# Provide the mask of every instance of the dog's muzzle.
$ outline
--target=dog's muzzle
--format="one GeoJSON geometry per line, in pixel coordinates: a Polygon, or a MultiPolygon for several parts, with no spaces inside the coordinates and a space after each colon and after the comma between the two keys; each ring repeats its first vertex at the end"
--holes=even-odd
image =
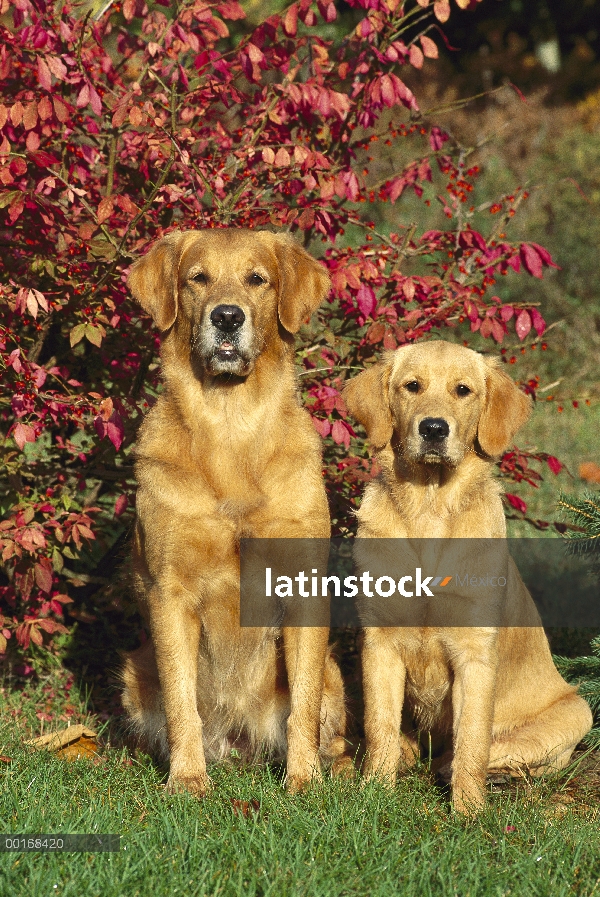
{"type": "Polygon", "coordinates": [[[254,354],[253,347],[254,342],[252,322],[245,311],[240,306],[233,304],[219,304],[207,313],[202,323],[196,326],[193,332],[192,349],[206,370],[214,376],[229,375],[244,377],[249,373],[253,365],[254,354]]]}
{"type": "Polygon", "coordinates": [[[433,461],[444,460],[446,455],[446,440],[450,433],[450,427],[445,419],[429,417],[422,419],[418,426],[418,433],[421,438],[421,455],[424,461],[433,461]]]}
{"type": "Polygon", "coordinates": [[[240,355],[238,341],[235,336],[246,320],[246,316],[244,312],[239,306],[222,304],[215,307],[210,314],[210,321],[216,331],[215,335],[217,344],[215,354],[221,362],[234,362],[240,355]]]}

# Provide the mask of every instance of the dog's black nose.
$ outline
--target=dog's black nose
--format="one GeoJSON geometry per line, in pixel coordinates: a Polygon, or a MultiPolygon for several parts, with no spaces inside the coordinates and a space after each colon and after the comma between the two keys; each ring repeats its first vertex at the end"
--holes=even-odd
{"type": "Polygon", "coordinates": [[[213,325],[223,332],[232,332],[238,329],[245,322],[245,315],[243,310],[239,306],[222,304],[215,307],[210,314],[210,319],[213,325]]]}
{"type": "Polygon", "coordinates": [[[443,418],[425,418],[420,422],[418,430],[420,436],[421,436],[428,440],[437,440],[445,438],[449,435],[449,425],[443,418]]]}

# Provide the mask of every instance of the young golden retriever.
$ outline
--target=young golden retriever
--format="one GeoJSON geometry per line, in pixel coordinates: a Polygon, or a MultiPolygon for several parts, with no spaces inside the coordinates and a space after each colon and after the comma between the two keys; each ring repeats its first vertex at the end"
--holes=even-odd
{"type": "Polygon", "coordinates": [[[235,749],[248,759],[264,749],[272,758],[287,758],[287,789],[294,793],[319,774],[320,757],[339,758],[344,748],[345,711],[341,675],[328,650],[328,626],[278,629],[240,627],[240,538],[329,538],[330,522],[322,476],[320,442],[306,411],[300,406],[294,370],[294,334],[325,297],[330,283],[325,269],[287,236],[237,229],[176,232],[157,242],[131,269],[129,289],[162,332],[162,370],[165,389],[141,426],[136,452],[137,508],[133,568],[140,605],[150,627],[152,640],[125,660],[123,702],[145,746],[170,763],[169,791],[186,790],[202,796],[209,785],[205,759],[221,759],[235,749]]]}
{"type": "MultiPolygon", "coordinates": [[[[534,774],[565,767],[577,742],[589,731],[592,721],[589,705],[557,673],[536,608],[513,563],[506,554],[505,604],[496,607],[490,590],[481,592],[482,610],[454,586],[452,598],[410,599],[407,626],[367,626],[364,633],[363,666],[367,749],[366,774],[394,782],[398,768],[414,762],[416,747],[400,730],[404,700],[421,728],[454,735],[451,778],[454,807],[460,812],[475,813],[484,803],[487,770],[525,768],[534,774]],[[480,615],[481,624],[451,626],[458,606],[480,615]],[[418,615],[430,625],[413,624],[418,615]]],[[[364,426],[381,466],[381,475],[367,486],[359,513],[359,538],[461,540],[454,544],[459,552],[473,539],[503,539],[506,535],[500,482],[492,476],[494,459],[501,455],[530,414],[531,401],[495,363],[467,348],[440,341],[402,347],[351,381],[343,394],[350,413],[364,426]]],[[[391,544],[383,542],[379,559],[376,547],[356,552],[359,563],[393,564],[391,544]]]]}

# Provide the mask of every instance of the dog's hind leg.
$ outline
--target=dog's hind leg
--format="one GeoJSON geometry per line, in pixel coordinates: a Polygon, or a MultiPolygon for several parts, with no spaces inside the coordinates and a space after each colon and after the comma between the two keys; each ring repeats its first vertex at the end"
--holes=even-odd
{"type": "Polygon", "coordinates": [[[169,756],[166,729],[166,719],[161,700],[158,674],[152,641],[148,641],[140,648],[128,654],[121,675],[124,688],[122,695],[123,705],[133,723],[133,727],[140,747],[163,761],[167,761],[169,756]]]}
{"type": "Polygon", "coordinates": [[[355,773],[352,758],[346,753],[347,747],[345,738],[346,722],[346,714],[343,682],[340,670],[333,657],[329,653],[325,665],[323,694],[321,707],[320,744],[319,754],[323,761],[331,763],[331,775],[351,778],[355,773]]]}
{"type": "Polygon", "coordinates": [[[511,731],[493,734],[489,766],[489,770],[518,769],[525,769],[533,775],[564,768],[568,763],[574,748],[592,726],[592,715],[588,703],[573,689],[534,717],[511,731]]]}

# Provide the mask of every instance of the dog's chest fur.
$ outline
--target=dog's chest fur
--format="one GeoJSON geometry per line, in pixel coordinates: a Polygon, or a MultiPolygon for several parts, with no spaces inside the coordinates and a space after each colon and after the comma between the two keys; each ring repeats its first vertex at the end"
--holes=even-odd
{"type": "Polygon", "coordinates": [[[441,638],[437,638],[432,629],[402,629],[396,641],[396,647],[406,667],[406,696],[411,709],[419,724],[425,728],[444,729],[451,720],[451,686],[453,678],[446,647],[441,638]]]}

